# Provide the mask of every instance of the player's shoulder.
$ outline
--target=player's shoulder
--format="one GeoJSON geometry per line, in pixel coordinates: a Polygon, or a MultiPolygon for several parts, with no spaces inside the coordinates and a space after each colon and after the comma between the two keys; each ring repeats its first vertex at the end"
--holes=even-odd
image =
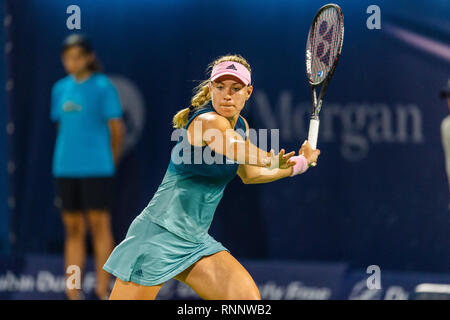
{"type": "Polygon", "coordinates": [[[210,111],[208,112],[204,112],[200,114],[196,117],[196,119],[204,121],[219,121],[219,122],[223,121],[227,121],[227,119],[216,112],[214,111],[210,111]]]}
{"type": "Polygon", "coordinates": [[[199,115],[193,120],[195,121],[199,121],[207,127],[209,128],[226,129],[231,129],[231,126],[229,121],[224,117],[217,113],[213,111],[209,112],[206,112],[199,115]]]}
{"type": "Polygon", "coordinates": [[[241,117],[244,122],[246,129],[247,131],[249,128],[249,126],[247,120],[241,115],[240,114],[240,119],[241,117]]]}

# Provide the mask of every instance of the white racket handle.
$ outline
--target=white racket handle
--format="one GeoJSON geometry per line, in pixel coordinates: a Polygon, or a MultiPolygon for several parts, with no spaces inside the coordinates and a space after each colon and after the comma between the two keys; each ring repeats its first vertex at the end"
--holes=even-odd
{"type": "Polygon", "coordinates": [[[315,150],[317,146],[317,142],[319,129],[319,125],[320,121],[315,119],[311,119],[310,122],[308,136],[308,141],[311,146],[313,150],[315,150]]]}
{"type": "MultiPolygon", "coordinates": [[[[318,119],[311,119],[310,122],[308,136],[308,141],[311,146],[313,150],[315,150],[317,146],[318,135],[319,129],[320,120],[318,119]]],[[[315,167],[316,165],[315,161],[314,163],[311,163],[311,166],[315,167]]]]}

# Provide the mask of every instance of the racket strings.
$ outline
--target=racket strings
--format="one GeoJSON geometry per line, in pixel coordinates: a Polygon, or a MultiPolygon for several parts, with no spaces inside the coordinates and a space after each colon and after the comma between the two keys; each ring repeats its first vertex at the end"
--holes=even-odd
{"type": "Polygon", "coordinates": [[[339,48],[341,35],[340,33],[342,21],[336,8],[331,7],[325,9],[320,13],[312,27],[308,41],[307,46],[311,53],[310,70],[309,75],[311,83],[320,83],[325,78],[332,67],[335,59],[339,52],[339,48]]]}

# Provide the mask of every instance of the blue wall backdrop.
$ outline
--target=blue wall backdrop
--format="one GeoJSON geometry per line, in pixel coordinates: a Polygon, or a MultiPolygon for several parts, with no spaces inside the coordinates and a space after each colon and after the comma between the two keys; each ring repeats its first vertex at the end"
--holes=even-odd
{"type": "MultiPolygon", "coordinates": [[[[325,97],[318,146],[322,152],[317,167],[298,177],[261,185],[245,185],[237,178],[230,183],[219,206],[210,233],[239,258],[334,262],[344,262],[360,269],[375,264],[385,269],[409,271],[448,272],[450,265],[450,222],[448,186],[440,137],[440,122],[449,113],[444,101],[437,94],[450,76],[449,44],[450,40],[449,1],[335,1],[343,8],[346,29],[341,60],[325,97]],[[366,8],[374,3],[381,8],[381,30],[368,30],[366,8]]],[[[66,28],[67,6],[75,4],[81,8],[81,32],[90,36],[106,73],[114,80],[123,101],[127,126],[127,153],[120,163],[116,203],[113,215],[115,241],[122,240],[132,220],[147,204],[156,190],[166,170],[173,145],[171,119],[178,110],[187,106],[197,81],[205,79],[206,65],[221,54],[240,53],[251,63],[255,91],[243,113],[252,128],[279,129],[281,148],[297,151],[307,136],[310,93],[305,74],[304,55],[307,32],[315,12],[328,1],[209,1],[168,0],[164,1],[112,0],[80,1],[79,0],[7,1],[13,20],[13,59],[9,61],[14,82],[7,119],[14,122],[15,130],[11,137],[14,148],[7,156],[16,166],[8,193],[16,201],[11,213],[12,252],[17,253],[63,253],[63,233],[51,173],[51,163],[56,131],[49,118],[51,86],[65,75],[59,57],[59,44],[71,31],[66,28]]]]}
{"type": "MultiPolygon", "coordinates": [[[[9,244],[8,234],[9,232],[9,214],[7,204],[8,193],[7,188],[7,159],[6,146],[7,140],[5,127],[6,129],[5,82],[6,69],[5,50],[6,50],[5,43],[5,37],[4,28],[0,27],[0,44],[1,48],[0,59],[0,253],[8,252],[9,244]]],[[[2,27],[4,24],[4,2],[0,6],[0,18],[2,22],[2,27]]]]}

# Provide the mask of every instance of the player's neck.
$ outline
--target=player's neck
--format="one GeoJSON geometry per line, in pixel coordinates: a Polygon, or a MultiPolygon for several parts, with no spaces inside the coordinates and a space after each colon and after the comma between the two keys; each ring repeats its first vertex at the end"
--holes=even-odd
{"type": "Polygon", "coordinates": [[[235,128],[236,123],[239,117],[239,114],[236,114],[235,116],[228,118],[226,119],[228,119],[230,123],[232,128],[235,128]]]}

